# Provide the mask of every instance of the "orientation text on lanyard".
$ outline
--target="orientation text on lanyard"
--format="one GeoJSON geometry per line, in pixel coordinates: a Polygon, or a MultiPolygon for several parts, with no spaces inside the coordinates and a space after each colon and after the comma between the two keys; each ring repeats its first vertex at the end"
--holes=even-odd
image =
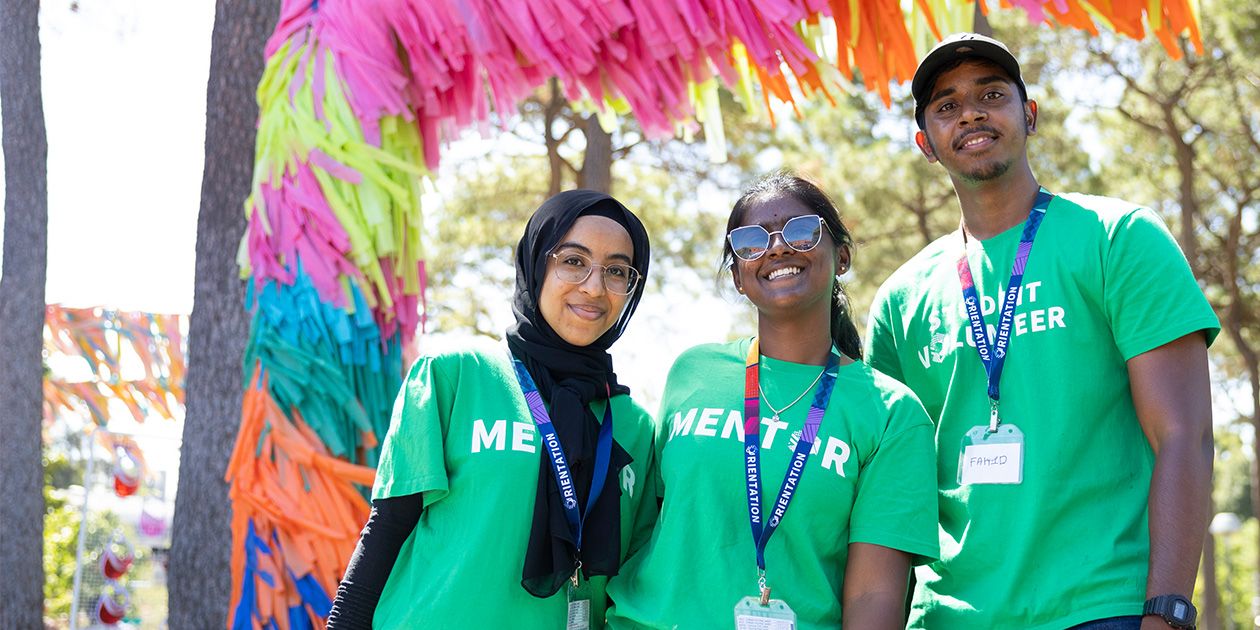
{"type": "Polygon", "coordinates": [[[543,443],[544,450],[548,453],[552,467],[563,501],[565,516],[580,556],[584,523],[603,490],[607,476],[613,438],[612,401],[608,399],[597,439],[594,469],[589,493],[584,512],[579,510],[577,493],[568,462],[541,396],[531,376],[523,363],[513,357],[515,373],[543,443]]]}
{"type": "Polygon", "coordinates": [[[1044,189],[1040,189],[1024,226],[997,324],[994,342],[990,345],[984,320],[981,303],[967,259],[965,230],[961,230],[964,243],[963,252],[957,264],[957,268],[963,293],[965,310],[969,321],[969,330],[987,375],[987,390],[991,410],[989,432],[996,432],[1000,421],[998,413],[999,383],[1010,340],[1015,308],[1028,258],[1037,232],[1053,195],[1044,189]]]}
{"type": "Polygon", "coordinates": [[[830,354],[817,388],[804,425],[773,508],[764,524],[761,498],[760,467],[759,362],[760,358],[758,341],[755,337],[750,346],[746,362],[744,431],[745,439],[744,453],[748,510],[756,552],[756,560],[763,592],[765,588],[765,551],[768,541],[782,519],[797,488],[817,435],[818,429],[831,396],[837,373],[838,359],[834,352],[830,354]]]}

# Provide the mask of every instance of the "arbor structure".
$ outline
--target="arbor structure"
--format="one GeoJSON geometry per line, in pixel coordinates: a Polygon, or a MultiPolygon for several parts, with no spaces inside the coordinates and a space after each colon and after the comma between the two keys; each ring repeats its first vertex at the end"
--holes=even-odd
{"type": "Polygon", "coordinates": [[[37,0],[0,0],[0,99],[3,103],[3,145],[5,172],[3,271],[0,280],[0,373],[0,434],[0,479],[4,479],[5,499],[0,504],[0,565],[22,579],[12,580],[0,602],[0,628],[37,628],[42,626],[44,572],[42,562],[44,503],[42,491],[42,350],[47,240],[47,141],[43,109],[37,0]]]}

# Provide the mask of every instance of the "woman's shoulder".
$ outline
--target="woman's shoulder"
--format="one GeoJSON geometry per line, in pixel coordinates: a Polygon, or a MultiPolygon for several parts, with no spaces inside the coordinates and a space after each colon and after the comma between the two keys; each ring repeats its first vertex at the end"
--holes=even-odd
{"type": "Polygon", "coordinates": [[[632,394],[617,394],[611,399],[614,406],[614,411],[619,415],[631,418],[637,422],[641,422],[647,425],[651,425],[653,416],[632,394]]]}
{"type": "Polygon", "coordinates": [[[709,367],[734,361],[742,362],[747,353],[751,338],[741,338],[730,341],[717,343],[706,343],[690,347],[678,355],[673,364],[671,372],[678,370],[691,370],[709,367]]]}
{"type": "Polygon", "coordinates": [[[707,343],[691,347],[680,353],[673,363],[668,373],[662,394],[663,409],[698,392],[707,391],[715,387],[721,388],[741,374],[751,338],[747,338],[723,343],[707,343]]]}
{"type": "Polygon", "coordinates": [[[487,371],[499,376],[512,373],[510,355],[504,342],[484,337],[476,337],[453,339],[434,336],[433,340],[425,339],[421,353],[412,367],[413,372],[418,369],[427,369],[446,375],[456,375],[471,371],[487,371]]]}

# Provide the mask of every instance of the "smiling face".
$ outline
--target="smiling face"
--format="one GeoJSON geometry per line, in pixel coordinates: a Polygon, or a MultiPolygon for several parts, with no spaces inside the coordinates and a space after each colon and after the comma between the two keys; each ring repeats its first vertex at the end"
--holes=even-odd
{"type": "Polygon", "coordinates": [[[569,283],[557,277],[555,271],[557,266],[582,264],[578,254],[596,265],[633,265],[633,246],[629,232],[614,220],[601,216],[590,215],[577,218],[572,227],[552,250],[555,255],[548,258],[547,271],[539,296],[539,310],[546,321],[563,340],[575,346],[587,346],[597,340],[617,322],[630,296],[613,294],[604,287],[603,267],[592,267],[590,275],[581,283],[569,283]]]}
{"type": "Polygon", "coordinates": [[[1028,136],[1035,133],[1036,117],[1036,102],[1022,100],[1018,87],[1000,67],[990,62],[976,59],[964,61],[959,65],[938,75],[924,110],[925,128],[916,134],[916,142],[929,162],[939,161],[954,179],[975,184],[999,179],[1018,163],[1027,160],[1026,148],[1028,136]]]}
{"type": "MultiPolygon", "coordinates": [[[[848,247],[837,247],[828,229],[824,229],[820,242],[809,252],[797,252],[785,243],[780,235],[774,235],[767,251],[754,261],[735,259],[732,276],[737,290],[746,295],[762,314],[790,314],[813,308],[829,312],[835,278],[840,269],[847,268],[849,256],[848,247]]],[[[796,199],[781,193],[773,193],[749,203],[739,226],[759,225],[771,232],[781,230],[788,220],[798,216],[816,214],[796,199]]]]}

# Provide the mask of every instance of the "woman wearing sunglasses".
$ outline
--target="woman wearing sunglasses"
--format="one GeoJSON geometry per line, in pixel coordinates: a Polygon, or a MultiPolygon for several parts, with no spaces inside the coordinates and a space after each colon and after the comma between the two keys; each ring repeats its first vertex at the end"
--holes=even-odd
{"type": "Polygon", "coordinates": [[[938,556],[935,462],[932,425],[917,399],[902,385],[860,363],[861,344],[838,279],[851,263],[851,238],[830,199],[812,183],[787,173],[765,178],[742,196],[730,214],[724,260],[736,289],[758,310],[758,336],[728,343],[702,345],[683,352],[670,371],[663,396],[656,437],[661,515],[651,538],[610,584],[609,628],[829,628],[902,629],[909,567],[938,556]]]}
{"type": "Polygon", "coordinates": [[[512,628],[603,627],[607,576],[616,575],[637,531],[645,540],[658,508],[646,485],[652,456],[652,421],[618,382],[608,349],[622,334],[641,297],[649,260],[649,239],[640,221],[614,198],[589,190],[566,191],[546,201],[530,219],[516,250],[515,324],[507,330],[506,344],[487,344],[423,357],[415,363],[397,399],[373,488],[372,511],[336,597],[327,628],[512,628]]]}

